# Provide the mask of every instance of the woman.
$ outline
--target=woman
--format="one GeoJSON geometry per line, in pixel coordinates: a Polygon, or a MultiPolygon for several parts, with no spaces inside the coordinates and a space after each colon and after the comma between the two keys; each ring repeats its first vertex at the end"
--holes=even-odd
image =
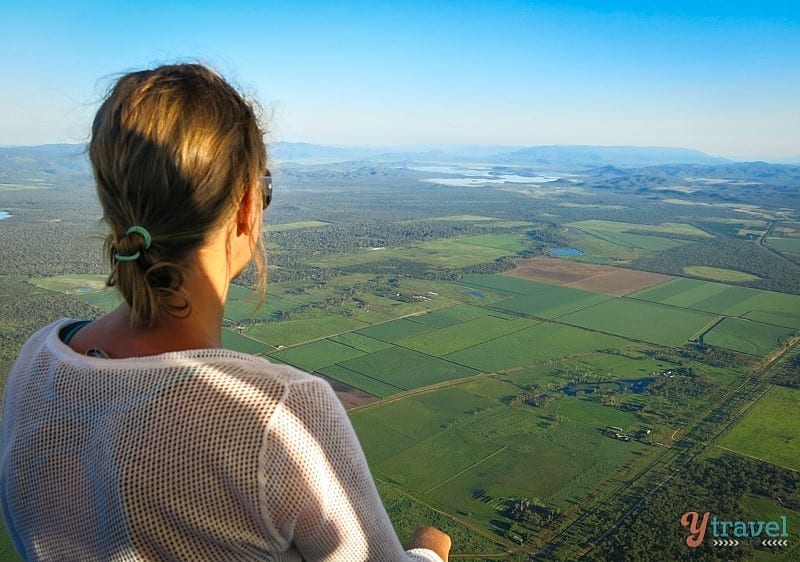
{"type": "Polygon", "coordinates": [[[108,284],[117,288],[126,302],[94,323],[63,319],[37,332],[25,345],[7,383],[0,437],[0,494],[4,516],[16,549],[27,560],[446,560],[451,542],[448,536],[432,528],[421,528],[404,552],[384,511],[349,420],[330,387],[318,378],[253,356],[221,349],[221,323],[228,285],[254,257],[264,286],[263,248],[260,235],[261,215],[271,196],[271,184],[260,181],[267,171],[262,133],[252,107],[218,75],[200,65],[176,65],[128,74],[120,78],[94,118],[89,153],[109,233],[105,246],[112,268],[108,284]]]}

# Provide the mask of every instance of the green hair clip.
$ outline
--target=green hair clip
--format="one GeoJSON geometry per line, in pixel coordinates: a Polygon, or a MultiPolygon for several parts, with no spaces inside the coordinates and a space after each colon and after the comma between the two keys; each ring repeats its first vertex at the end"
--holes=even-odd
{"type": "MultiPolygon", "coordinates": [[[[144,250],[147,250],[151,245],[152,239],[150,233],[142,226],[135,225],[130,227],[125,234],[128,235],[136,233],[142,236],[145,242],[144,250]]],[[[114,256],[115,260],[120,261],[136,261],[140,256],[140,252],[137,250],[134,254],[126,256],[115,253],[114,256]]]]}

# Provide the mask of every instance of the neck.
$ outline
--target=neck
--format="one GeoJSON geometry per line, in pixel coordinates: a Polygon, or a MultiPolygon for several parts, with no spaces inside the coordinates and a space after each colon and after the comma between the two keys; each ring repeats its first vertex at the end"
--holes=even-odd
{"type": "Polygon", "coordinates": [[[187,273],[182,287],[189,300],[190,306],[189,313],[185,318],[163,313],[152,328],[131,327],[132,310],[125,303],[112,312],[79,331],[70,342],[70,347],[82,354],[92,348],[101,348],[112,358],[138,357],[178,351],[221,347],[221,334],[224,306],[227,295],[229,280],[227,268],[214,267],[200,255],[187,273]]]}
{"type": "Polygon", "coordinates": [[[176,317],[164,312],[152,328],[131,328],[131,308],[125,304],[78,332],[69,344],[74,350],[83,353],[94,347],[102,349],[112,358],[138,357],[168,352],[221,347],[221,332],[224,308],[230,280],[243,269],[250,257],[249,239],[244,235],[238,238],[231,236],[227,230],[222,230],[198,250],[186,268],[182,289],[189,300],[190,306],[189,314],[184,317],[176,317]]]}

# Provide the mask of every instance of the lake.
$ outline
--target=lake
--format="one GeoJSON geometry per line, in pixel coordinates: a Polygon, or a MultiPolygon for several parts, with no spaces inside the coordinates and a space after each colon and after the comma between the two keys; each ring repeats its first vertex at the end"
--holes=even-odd
{"type": "Polygon", "coordinates": [[[626,391],[631,393],[638,394],[644,392],[647,388],[655,379],[653,378],[643,378],[639,379],[627,379],[623,380],[588,383],[571,382],[565,387],[561,389],[565,395],[573,397],[578,395],[578,393],[589,394],[593,394],[596,392],[602,392],[608,394],[619,394],[626,391]]]}
{"type": "Polygon", "coordinates": [[[546,183],[560,180],[561,176],[550,175],[522,176],[515,174],[506,174],[492,173],[491,169],[471,168],[452,166],[417,166],[408,168],[417,171],[432,172],[464,176],[459,178],[431,178],[421,180],[427,182],[450,186],[470,186],[491,184],[514,183],[526,184],[531,183],[546,183]]]}
{"type": "Polygon", "coordinates": [[[548,252],[550,255],[561,256],[578,256],[583,255],[583,252],[577,249],[573,248],[555,248],[553,249],[549,249],[548,252]]]}
{"type": "Polygon", "coordinates": [[[8,217],[13,216],[9,213],[4,211],[0,211],[0,220],[4,219],[8,217]]]}

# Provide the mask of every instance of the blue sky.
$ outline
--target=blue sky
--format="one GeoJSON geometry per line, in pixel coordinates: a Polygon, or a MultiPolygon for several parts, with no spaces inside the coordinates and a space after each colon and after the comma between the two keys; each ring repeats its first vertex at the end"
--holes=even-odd
{"type": "Polygon", "coordinates": [[[210,63],[273,113],[272,139],[344,145],[477,144],[529,145],[574,144],[681,146],[736,158],[776,159],[800,156],[800,2],[651,2],[647,1],[493,2],[187,2],[166,0],[129,2],[11,2],[0,6],[0,145],[85,141],[94,110],[116,72],[180,60],[200,60],[210,63]]]}

